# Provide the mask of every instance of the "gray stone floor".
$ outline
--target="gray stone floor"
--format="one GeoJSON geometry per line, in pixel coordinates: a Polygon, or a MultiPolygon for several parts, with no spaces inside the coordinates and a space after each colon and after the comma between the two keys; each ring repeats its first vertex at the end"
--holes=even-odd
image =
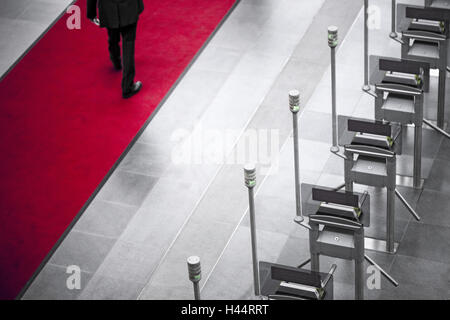
{"type": "Polygon", "coordinates": [[[0,79],[2,79],[11,67],[18,61],[53,22],[73,1],[71,0],[0,0],[0,28],[1,32],[0,41],[0,79]]]}
{"type": "MultiPolygon", "coordinates": [[[[343,182],[343,162],[328,152],[331,139],[329,50],[326,38],[326,27],[331,24],[339,25],[341,44],[338,53],[338,114],[373,118],[373,98],[362,92],[362,0],[242,0],[187,73],[64,241],[25,293],[24,299],[192,299],[192,289],[187,277],[186,257],[198,254],[202,260],[202,296],[208,299],[252,299],[250,235],[248,225],[246,189],[243,182],[243,160],[236,157],[256,133],[272,131],[270,150],[276,157],[267,159],[248,152],[258,162],[257,213],[259,259],[295,265],[309,257],[307,233],[292,222],[295,211],[293,183],[292,118],[286,101],[289,89],[299,89],[302,96],[302,108],[299,120],[302,183],[336,186],[343,182]],[[66,289],[67,265],[79,265],[82,271],[82,289],[73,291],[66,289]]],[[[414,222],[401,206],[397,205],[396,236],[401,243],[398,255],[369,254],[402,284],[396,289],[384,282],[381,290],[365,292],[369,299],[400,298],[449,299],[450,275],[450,229],[448,193],[450,189],[450,143],[427,129],[425,141],[436,147],[423,146],[428,179],[422,192],[407,188],[400,189],[422,216],[422,222],[414,222]]],[[[399,44],[389,39],[390,1],[371,0],[382,11],[380,29],[371,30],[370,49],[372,54],[400,56],[399,44]]],[[[352,263],[339,260],[335,281],[335,297],[342,299],[353,299],[352,263]]],[[[383,191],[371,189],[373,222],[367,234],[375,236],[383,233],[383,191]]],[[[407,174],[411,160],[407,151],[400,161],[407,174]]],[[[322,258],[322,265],[326,270],[333,259],[322,258]]],[[[434,85],[426,104],[433,106],[434,85]]],[[[407,132],[405,136],[410,147],[411,133],[407,132]]]]}

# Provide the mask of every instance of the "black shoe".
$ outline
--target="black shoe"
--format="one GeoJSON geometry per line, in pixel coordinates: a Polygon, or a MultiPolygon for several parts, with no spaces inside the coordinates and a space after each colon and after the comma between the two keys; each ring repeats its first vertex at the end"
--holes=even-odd
{"type": "Polygon", "coordinates": [[[123,98],[126,99],[131,97],[138,93],[141,89],[142,87],[142,83],[139,81],[138,81],[134,83],[131,88],[128,92],[123,94],[123,98]]]}
{"type": "Polygon", "coordinates": [[[115,69],[117,70],[121,70],[122,68],[121,60],[120,57],[118,58],[111,58],[111,60],[115,69]]]}

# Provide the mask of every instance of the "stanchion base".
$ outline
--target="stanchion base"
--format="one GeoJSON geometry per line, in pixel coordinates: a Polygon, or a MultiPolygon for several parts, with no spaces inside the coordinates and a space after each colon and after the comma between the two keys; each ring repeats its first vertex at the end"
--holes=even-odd
{"type": "Polygon", "coordinates": [[[420,183],[419,186],[415,187],[414,188],[413,180],[414,180],[412,176],[408,176],[398,175],[396,177],[396,185],[401,186],[408,187],[420,190],[421,189],[423,189],[425,179],[420,179],[420,183]]]}
{"type": "Polygon", "coordinates": [[[338,146],[332,146],[330,149],[330,150],[332,153],[336,153],[340,151],[338,150],[340,150],[338,146]]]}
{"type": "Polygon", "coordinates": [[[385,253],[394,254],[397,252],[398,247],[398,243],[394,243],[394,250],[391,252],[387,250],[387,244],[385,240],[382,240],[373,238],[365,237],[365,249],[373,251],[381,252],[385,253]]]}
{"type": "Polygon", "coordinates": [[[364,85],[362,88],[363,91],[368,92],[372,89],[371,88],[369,85],[364,85]]]}
{"type": "Polygon", "coordinates": [[[389,36],[391,37],[389,38],[396,39],[398,36],[399,35],[395,32],[391,32],[389,36]]]}
{"type": "Polygon", "coordinates": [[[311,227],[309,225],[309,221],[307,221],[307,219],[300,217],[296,217],[295,219],[294,217],[294,222],[298,224],[300,226],[306,229],[311,230],[311,227]]]}

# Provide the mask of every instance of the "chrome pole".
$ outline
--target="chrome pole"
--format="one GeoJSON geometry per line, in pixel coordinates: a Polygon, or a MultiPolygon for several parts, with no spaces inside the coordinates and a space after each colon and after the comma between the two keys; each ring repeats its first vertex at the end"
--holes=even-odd
{"type": "Polygon", "coordinates": [[[257,246],[256,229],[255,216],[254,193],[254,188],[256,185],[256,169],[254,165],[246,165],[244,168],[245,184],[248,189],[249,205],[250,227],[251,235],[252,255],[253,269],[254,287],[254,291],[256,296],[260,296],[260,290],[259,269],[257,253],[257,246]]]}
{"type": "Polygon", "coordinates": [[[295,221],[299,223],[304,221],[304,218],[302,212],[301,185],[300,180],[299,155],[299,147],[298,143],[299,139],[298,130],[298,113],[300,109],[300,94],[298,90],[293,90],[289,92],[289,106],[293,116],[293,134],[294,156],[295,185],[296,210],[296,214],[295,221]]]}
{"type": "Polygon", "coordinates": [[[195,300],[200,300],[200,290],[199,283],[201,279],[201,269],[200,258],[197,256],[192,256],[187,259],[188,272],[190,281],[192,281],[194,290],[194,296],[195,300]]]}
{"type": "Polygon", "coordinates": [[[450,134],[440,128],[436,126],[428,120],[427,119],[423,119],[423,122],[430,127],[439,133],[443,135],[447,138],[450,139],[450,134]]]}
{"type": "Polygon", "coordinates": [[[399,283],[382,268],[373,260],[369,257],[370,256],[365,255],[365,258],[368,262],[379,270],[383,276],[385,276],[387,280],[397,287],[399,286],[399,283]]]}
{"type": "Polygon", "coordinates": [[[368,41],[369,41],[368,19],[368,0],[364,0],[364,82],[363,91],[370,91],[369,80],[368,70],[369,66],[369,45],[368,41]]]}
{"type": "Polygon", "coordinates": [[[421,185],[421,181],[422,153],[422,125],[418,126],[415,126],[414,131],[414,155],[413,176],[413,187],[417,189],[420,189],[421,185]]]}
{"type": "Polygon", "coordinates": [[[336,98],[336,48],[338,44],[338,28],[335,26],[328,26],[328,44],[331,50],[331,76],[332,108],[332,146],[330,150],[335,153],[339,151],[337,132],[337,121],[336,98]]]}
{"type": "Polygon", "coordinates": [[[413,216],[417,221],[420,221],[421,219],[420,217],[415,211],[412,207],[403,196],[396,188],[395,190],[395,194],[403,204],[413,216]]]}
{"type": "Polygon", "coordinates": [[[438,100],[437,119],[437,126],[442,129],[444,129],[445,106],[446,82],[446,68],[440,69],[439,70],[439,74],[438,95],[438,100]]]}
{"type": "Polygon", "coordinates": [[[390,37],[394,39],[398,37],[398,35],[396,31],[396,0],[392,0],[391,15],[391,30],[390,37]]]}

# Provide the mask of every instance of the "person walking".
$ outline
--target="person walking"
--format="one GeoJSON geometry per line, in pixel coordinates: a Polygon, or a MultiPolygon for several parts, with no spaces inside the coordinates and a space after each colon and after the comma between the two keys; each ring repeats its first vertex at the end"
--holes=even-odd
{"type": "Polygon", "coordinates": [[[139,16],[144,10],[143,0],[87,0],[87,18],[97,25],[107,29],[110,58],[116,70],[121,70],[123,62],[122,89],[122,95],[124,99],[129,98],[139,92],[142,87],[141,81],[134,82],[135,72],[135,45],[137,25],[139,16]],[[120,54],[121,52],[119,43],[122,37],[122,60],[120,54]],[[97,7],[98,9],[98,18],[97,15],[97,7]]]}

